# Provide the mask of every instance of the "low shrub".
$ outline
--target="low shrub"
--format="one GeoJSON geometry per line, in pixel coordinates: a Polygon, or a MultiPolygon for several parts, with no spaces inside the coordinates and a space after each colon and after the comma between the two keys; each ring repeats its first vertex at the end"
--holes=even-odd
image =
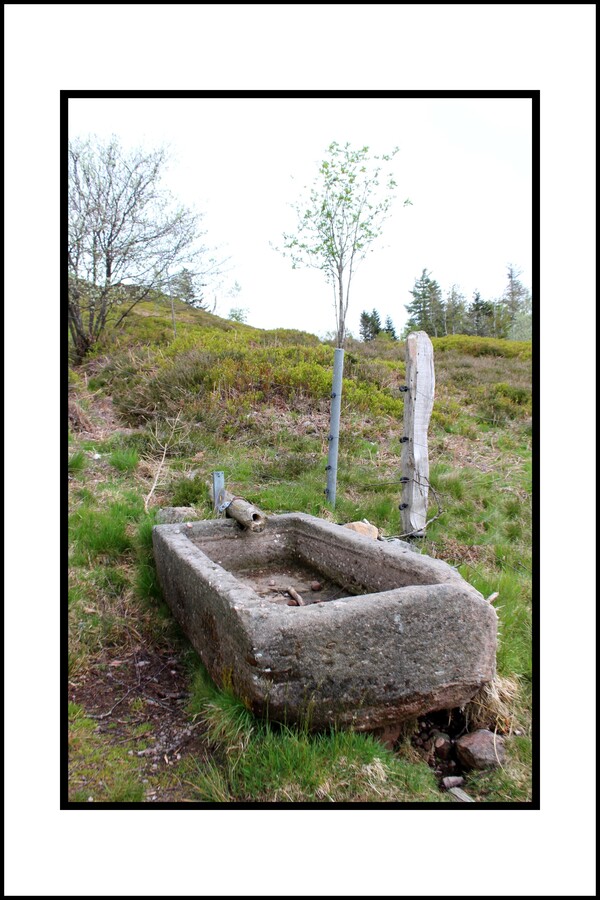
{"type": "Polygon", "coordinates": [[[196,475],[192,477],[184,476],[174,481],[171,485],[171,501],[173,506],[193,506],[199,502],[206,500],[208,495],[206,481],[200,476],[196,475]]]}
{"type": "Polygon", "coordinates": [[[503,339],[459,334],[446,336],[438,338],[432,337],[434,352],[443,353],[452,349],[468,356],[496,356],[512,358],[519,358],[525,360],[532,359],[532,341],[512,341],[503,339]]]}

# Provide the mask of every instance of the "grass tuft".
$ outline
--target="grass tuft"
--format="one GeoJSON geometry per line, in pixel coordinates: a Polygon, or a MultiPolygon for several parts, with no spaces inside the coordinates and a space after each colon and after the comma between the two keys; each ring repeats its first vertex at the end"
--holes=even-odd
{"type": "Polygon", "coordinates": [[[495,676],[493,680],[483,685],[474,698],[465,706],[464,713],[470,731],[483,728],[508,735],[512,734],[517,724],[521,724],[517,712],[521,695],[521,687],[517,678],[495,676]]]}
{"type": "Polygon", "coordinates": [[[133,449],[122,449],[113,451],[110,457],[110,464],[120,472],[132,472],[137,468],[139,461],[139,456],[137,450],[133,449]]]}
{"type": "Polygon", "coordinates": [[[68,469],[69,474],[79,474],[86,468],[86,457],[84,451],[78,451],[69,456],[68,469]]]}

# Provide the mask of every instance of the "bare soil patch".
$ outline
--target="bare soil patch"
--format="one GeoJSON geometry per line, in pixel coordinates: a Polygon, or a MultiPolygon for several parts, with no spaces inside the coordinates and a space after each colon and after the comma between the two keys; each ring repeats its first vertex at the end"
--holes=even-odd
{"type": "MultiPolygon", "coordinates": [[[[187,675],[180,658],[170,650],[154,651],[137,647],[126,654],[113,655],[105,654],[87,671],[69,680],[69,700],[83,707],[86,716],[98,722],[94,734],[105,738],[111,747],[130,743],[134,748],[143,736],[144,749],[129,749],[129,755],[137,757],[140,763],[140,779],[147,779],[146,802],[182,802],[189,796],[189,790],[177,776],[176,766],[187,757],[208,759],[209,748],[201,721],[190,721],[186,708],[189,697],[187,675]],[[174,777],[163,778],[167,772],[174,777]]],[[[73,754],[69,768],[69,782],[72,792],[80,788],[81,779],[77,779],[78,759],[73,754]]]]}

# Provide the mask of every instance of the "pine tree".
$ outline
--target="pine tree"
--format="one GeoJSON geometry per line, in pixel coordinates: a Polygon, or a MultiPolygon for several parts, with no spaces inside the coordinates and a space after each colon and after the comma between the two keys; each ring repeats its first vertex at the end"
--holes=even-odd
{"type": "Polygon", "coordinates": [[[467,326],[467,308],[465,296],[460,291],[456,285],[453,284],[446,297],[445,304],[446,334],[457,334],[464,333],[467,326]]]}
{"type": "Polygon", "coordinates": [[[436,281],[431,281],[429,287],[429,304],[432,332],[435,337],[447,335],[446,322],[446,311],[441,289],[439,285],[436,281]]]}
{"type": "Polygon", "coordinates": [[[398,340],[396,332],[392,321],[390,316],[388,315],[385,321],[384,332],[394,341],[398,340]]]}
{"type": "Polygon", "coordinates": [[[532,339],[532,319],[531,306],[529,303],[529,309],[525,308],[518,313],[510,329],[509,336],[511,340],[516,340],[523,341],[532,339]]]}
{"type": "Polygon", "coordinates": [[[479,292],[475,291],[471,304],[468,311],[469,325],[469,332],[474,335],[481,336],[492,336],[494,323],[494,307],[491,302],[482,300],[479,292]]]}
{"type": "Polygon", "coordinates": [[[427,295],[429,280],[428,274],[425,268],[421,274],[420,278],[416,279],[413,288],[410,292],[413,298],[405,307],[409,315],[406,325],[407,332],[414,330],[423,330],[428,331],[430,323],[427,295]]]}
{"type": "Polygon", "coordinates": [[[492,302],[493,312],[493,317],[492,336],[498,338],[506,339],[511,328],[510,319],[506,308],[502,300],[496,300],[492,302]]]}
{"type": "Polygon", "coordinates": [[[380,316],[377,310],[373,308],[371,315],[371,320],[373,333],[373,337],[375,337],[381,332],[382,328],[380,316]]]}
{"type": "Polygon", "coordinates": [[[373,309],[371,313],[364,311],[361,313],[359,330],[361,336],[364,341],[372,341],[382,330],[380,316],[376,309],[373,309]]]}
{"type": "Polygon", "coordinates": [[[406,326],[407,333],[413,330],[422,330],[431,335],[438,336],[445,333],[444,309],[445,308],[440,287],[436,281],[431,279],[425,268],[420,277],[416,279],[412,292],[413,300],[405,306],[409,316],[406,326]]]}
{"type": "Polygon", "coordinates": [[[507,333],[509,338],[514,339],[515,326],[518,318],[520,325],[519,331],[527,320],[527,316],[531,317],[531,296],[528,290],[519,279],[521,271],[512,264],[507,265],[507,284],[501,300],[509,323],[507,333]]]}
{"type": "Polygon", "coordinates": [[[179,273],[170,278],[169,285],[172,295],[180,300],[193,307],[201,304],[201,298],[197,297],[193,274],[187,268],[183,268],[179,273]]]}
{"type": "Polygon", "coordinates": [[[368,341],[372,340],[372,332],[371,315],[366,311],[362,311],[360,318],[359,332],[363,341],[368,341]]]}

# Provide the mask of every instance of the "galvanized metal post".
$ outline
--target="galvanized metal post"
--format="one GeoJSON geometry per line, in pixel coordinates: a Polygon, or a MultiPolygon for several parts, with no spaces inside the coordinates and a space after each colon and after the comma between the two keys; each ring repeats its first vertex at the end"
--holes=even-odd
{"type": "Polygon", "coordinates": [[[221,514],[219,508],[223,503],[225,490],[224,471],[215,471],[212,473],[213,501],[213,510],[216,516],[221,514]]]}
{"type": "Polygon", "coordinates": [[[327,499],[331,505],[335,507],[336,495],[337,472],[339,437],[339,428],[341,405],[342,386],[344,359],[344,349],[335,349],[332,391],[331,415],[327,472],[327,486],[325,492],[327,499]]]}

